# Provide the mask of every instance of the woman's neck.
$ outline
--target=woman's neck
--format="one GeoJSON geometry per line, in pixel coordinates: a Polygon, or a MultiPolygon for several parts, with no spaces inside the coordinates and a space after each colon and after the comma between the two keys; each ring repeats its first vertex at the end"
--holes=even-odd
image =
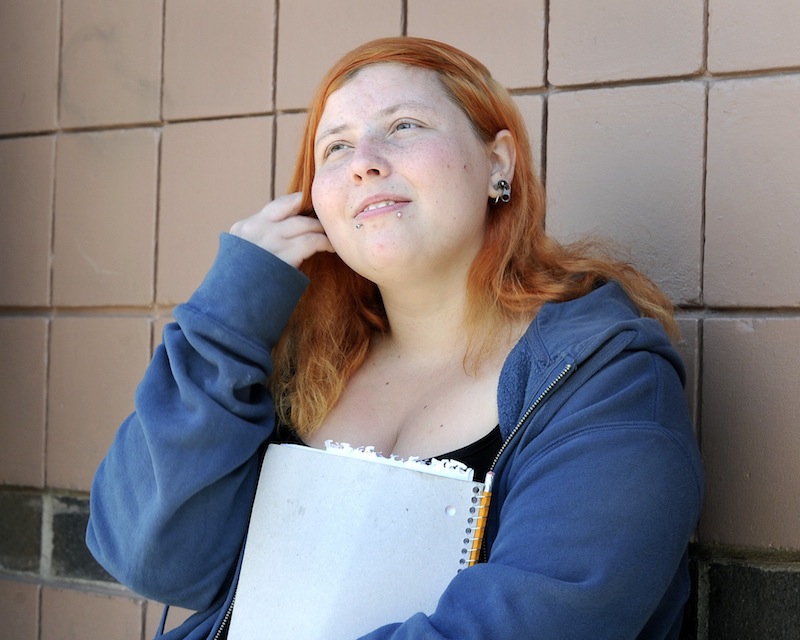
{"type": "Polygon", "coordinates": [[[456,357],[463,360],[469,338],[465,322],[466,308],[466,291],[462,288],[454,288],[434,290],[428,287],[410,287],[401,292],[380,290],[389,323],[390,331],[380,340],[381,348],[407,361],[427,362],[456,357]]]}

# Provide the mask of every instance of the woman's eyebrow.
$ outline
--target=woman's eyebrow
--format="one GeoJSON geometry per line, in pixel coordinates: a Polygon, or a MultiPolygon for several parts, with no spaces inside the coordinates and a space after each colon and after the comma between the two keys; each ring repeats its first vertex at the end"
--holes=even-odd
{"type": "Polygon", "coordinates": [[[322,140],[330,136],[335,135],[347,129],[347,125],[342,124],[327,129],[320,133],[317,138],[314,144],[315,149],[320,144],[322,140]]]}
{"type": "MultiPolygon", "coordinates": [[[[388,117],[406,108],[424,111],[433,114],[437,111],[430,105],[424,102],[418,101],[407,101],[385,107],[378,112],[378,117],[388,117]]],[[[340,133],[348,128],[349,124],[341,124],[326,129],[319,134],[316,139],[314,145],[315,149],[319,145],[321,141],[327,137],[340,133]]]]}
{"type": "Polygon", "coordinates": [[[389,116],[406,108],[425,111],[431,113],[435,113],[435,109],[433,109],[431,105],[421,101],[408,101],[400,103],[382,109],[379,113],[380,116],[389,116]]]}

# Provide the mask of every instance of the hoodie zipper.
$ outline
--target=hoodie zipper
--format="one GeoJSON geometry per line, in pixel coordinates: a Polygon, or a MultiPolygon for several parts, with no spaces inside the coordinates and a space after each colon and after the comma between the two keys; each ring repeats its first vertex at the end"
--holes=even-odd
{"type": "Polygon", "coordinates": [[[499,459],[511,441],[515,436],[534,411],[541,403],[545,398],[572,369],[572,364],[566,364],[563,369],[539,395],[525,412],[500,448],[490,466],[488,470],[493,472],[499,459]]]}
{"type": "Polygon", "coordinates": [[[229,623],[233,610],[236,597],[236,594],[234,593],[230,604],[217,631],[214,636],[212,640],[221,640],[223,632],[225,632],[229,623]]]}
{"type": "MultiPolygon", "coordinates": [[[[487,473],[493,474],[495,466],[513,438],[514,438],[536,409],[543,401],[573,368],[572,364],[568,362],[561,371],[539,395],[529,407],[509,434],[501,446],[491,464],[487,473]]],[[[488,558],[486,537],[484,536],[482,545],[481,556],[484,558],[488,558]]]]}

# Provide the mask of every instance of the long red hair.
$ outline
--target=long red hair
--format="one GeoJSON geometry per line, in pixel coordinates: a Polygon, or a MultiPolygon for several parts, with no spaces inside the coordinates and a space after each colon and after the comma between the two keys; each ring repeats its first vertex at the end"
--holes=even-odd
{"type": "MultiPolygon", "coordinates": [[[[545,192],[535,173],[526,126],[510,94],[494,80],[484,64],[446,43],[410,37],[376,39],[355,49],[338,61],[323,79],[312,100],[290,190],[303,193],[304,207],[312,216],[311,187],[315,175],[314,136],[328,97],[368,64],[399,63],[435,71],[447,95],[464,111],[479,138],[488,143],[504,128],[512,134],[517,148],[511,201],[490,206],[483,246],[473,263],[467,280],[468,305],[465,323],[472,347],[468,356],[473,366],[479,366],[483,357],[492,351],[497,328],[532,316],[547,301],[563,301],[586,295],[599,280],[618,280],[644,315],[660,320],[670,335],[677,336],[672,305],[653,283],[628,264],[608,257],[599,243],[587,242],[564,246],[545,235],[545,192]]],[[[280,418],[304,436],[314,432],[338,399],[351,375],[363,362],[374,334],[390,330],[377,286],[351,270],[336,254],[319,253],[306,260],[300,268],[312,279],[274,352],[275,371],[270,384],[280,418]]]]}

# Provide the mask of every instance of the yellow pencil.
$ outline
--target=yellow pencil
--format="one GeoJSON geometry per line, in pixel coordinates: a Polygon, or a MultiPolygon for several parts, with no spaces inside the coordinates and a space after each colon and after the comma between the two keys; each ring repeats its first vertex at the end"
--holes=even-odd
{"type": "Polygon", "coordinates": [[[475,518],[473,529],[473,537],[468,566],[472,566],[478,562],[484,537],[486,523],[492,492],[492,485],[494,477],[494,473],[490,471],[486,475],[484,483],[484,489],[481,495],[479,504],[475,518]]]}

